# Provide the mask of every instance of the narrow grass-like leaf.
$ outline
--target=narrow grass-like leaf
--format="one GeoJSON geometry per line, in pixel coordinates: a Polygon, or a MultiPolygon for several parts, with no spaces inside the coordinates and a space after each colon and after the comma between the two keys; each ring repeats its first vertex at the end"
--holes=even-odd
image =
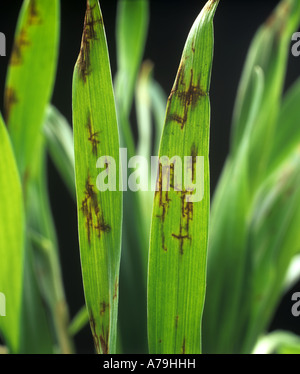
{"type": "Polygon", "coordinates": [[[300,254],[296,254],[298,255],[295,255],[290,264],[286,275],[283,287],[284,291],[285,292],[289,291],[292,287],[294,287],[296,283],[300,280],[300,254]]]}
{"type": "Polygon", "coordinates": [[[234,159],[228,158],[212,204],[208,257],[207,288],[203,322],[204,339],[203,344],[205,353],[232,353],[239,349],[239,336],[243,332],[245,316],[244,310],[248,305],[248,300],[244,299],[245,285],[248,274],[248,261],[246,248],[247,238],[247,217],[251,207],[249,185],[249,161],[250,136],[254,128],[256,115],[263,92],[264,86],[263,72],[258,67],[253,74],[254,87],[252,103],[244,134],[234,159]],[[226,293],[226,304],[223,298],[226,293]],[[222,306],[222,314],[218,313],[222,306]]]}
{"type": "Polygon", "coordinates": [[[51,95],[54,82],[58,50],[59,30],[59,0],[30,0],[24,1],[19,18],[7,77],[5,93],[5,117],[11,136],[22,181],[28,179],[30,172],[30,164],[35,156],[35,149],[44,118],[45,110],[51,95]]]}
{"type": "Polygon", "coordinates": [[[50,312],[55,331],[55,342],[52,344],[58,344],[61,353],[73,353],[72,341],[69,338],[67,330],[68,320],[68,310],[65,298],[61,271],[59,262],[58,243],[56,235],[54,221],[52,215],[48,190],[47,167],[46,147],[42,135],[40,135],[39,148],[36,152],[36,161],[32,169],[32,176],[27,188],[27,197],[30,204],[27,209],[27,218],[28,222],[27,235],[29,241],[33,252],[35,273],[37,274],[39,289],[44,303],[50,312]]]}
{"type": "Polygon", "coordinates": [[[89,317],[87,309],[85,305],[77,312],[70,324],[69,329],[69,333],[71,336],[75,336],[79,331],[89,323],[89,317]]]}
{"type": "MultiPolygon", "coordinates": [[[[279,109],[287,63],[291,34],[298,27],[300,12],[299,2],[294,0],[283,0],[255,36],[249,52],[240,85],[234,114],[231,151],[213,201],[208,264],[208,277],[207,296],[204,315],[205,342],[205,351],[209,353],[228,353],[249,352],[253,347],[255,340],[268,319],[266,315],[256,318],[257,325],[253,324],[255,332],[250,332],[246,344],[245,339],[246,330],[244,326],[249,326],[249,313],[253,299],[249,296],[252,292],[251,288],[253,280],[252,265],[258,249],[254,245],[249,248],[249,223],[254,216],[253,209],[253,200],[257,193],[257,189],[264,181],[267,175],[269,160],[272,149],[272,143],[279,109]],[[258,65],[264,79],[263,91],[260,97],[256,94],[257,82],[253,73],[258,65]],[[246,164],[241,163],[239,150],[247,137],[248,149],[245,154],[246,164]],[[242,171],[234,176],[229,174],[233,164],[239,164],[241,168],[245,168],[246,174],[242,171]],[[246,177],[247,193],[243,200],[241,196],[242,181],[246,177]],[[243,211],[238,220],[231,221],[230,217],[235,216],[243,204],[243,211]],[[252,118],[253,126],[251,132],[247,131],[250,116],[252,118]],[[237,188],[236,193],[231,193],[237,188]],[[221,308],[223,313],[218,313],[221,308]]],[[[273,301],[265,311],[268,314],[275,305],[273,301]]],[[[264,288],[264,282],[257,281],[257,287],[264,288]]],[[[260,267],[261,276],[267,273],[260,267]]],[[[266,252],[273,250],[269,246],[266,252]]]]}
{"type": "Polygon", "coordinates": [[[283,162],[300,142],[299,114],[300,88],[300,79],[298,79],[288,91],[283,100],[276,125],[273,142],[269,168],[271,172],[283,162]]]}
{"type": "Polygon", "coordinates": [[[74,149],[73,132],[65,117],[53,106],[49,106],[46,114],[46,118],[43,129],[48,151],[54,164],[59,172],[62,179],[65,183],[72,196],[76,199],[75,184],[75,168],[74,149]]]}
{"type": "MultiPolygon", "coordinates": [[[[152,68],[152,64],[148,61],[143,63],[138,81],[137,80],[136,93],[136,107],[138,130],[138,136],[137,155],[142,157],[147,160],[151,160],[152,150],[152,136],[153,134],[151,110],[150,85],[152,68]]],[[[153,200],[153,192],[149,188],[149,184],[151,180],[151,172],[150,168],[140,165],[140,173],[141,189],[138,193],[140,199],[141,207],[143,214],[143,221],[147,238],[149,238],[153,200]]],[[[144,257],[147,259],[147,253],[144,253],[144,257]]]]}
{"type": "Polygon", "coordinates": [[[253,354],[300,354],[300,337],[293,333],[286,331],[282,331],[278,330],[271,333],[267,335],[262,337],[258,342],[254,349],[253,354]]]}
{"type": "Polygon", "coordinates": [[[152,78],[150,82],[150,95],[152,107],[153,114],[155,122],[155,134],[154,151],[154,155],[158,155],[159,147],[162,134],[165,116],[165,110],[167,102],[167,98],[165,93],[159,83],[152,78]]]}
{"type": "Polygon", "coordinates": [[[251,301],[251,309],[247,324],[248,328],[245,334],[245,350],[250,350],[259,335],[267,329],[275,310],[283,295],[286,275],[289,267],[295,255],[299,253],[299,234],[300,214],[299,210],[300,198],[299,179],[300,171],[300,159],[297,150],[287,162],[267,180],[259,192],[254,207],[253,216],[249,231],[248,250],[252,255],[250,280],[251,284],[251,293],[247,296],[251,301]]]}
{"type": "Polygon", "coordinates": [[[154,204],[151,233],[148,285],[148,329],[150,353],[201,353],[201,325],[206,283],[206,264],[208,233],[210,191],[209,182],[209,144],[210,110],[209,90],[213,56],[213,17],[219,1],[210,0],[205,6],[196,20],[187,39],[177,76],[167,106],[166,119],[159,152],[160,157],[167,156],[173,164],[167,167],[168,172],[164,172],[165,165],[160,161],[154,204]],[[185,169],[184,187],[178,188],[177,184],[183,172],[177,169],[181,158],[183,166],[186,156],[191,158],[189,166],[185,169]],[[191,187],[189,180],[197,183],[197,191],[191,187]],[[168,192],[167,179],[172,187],[168,192]],[[179,156],[174,163],[173,156],[179,156]]]}
{"type": "MultiPolygon", "coordinates": [[[[41,144],[41,133],[45,112],[51,96],[54,83],[58,52],[60,4],[59,0],[29,0],[24,2],[19,16],[6,83],[4,109],[12,141],[23,186],[26,216],[27,234],[31,231],[33,223],[31,219],[32,208],[39,206],[41,194],[31,194],[32,190],[39,189],[35,181],[41,177],[44,181],[44,174],[40,175],[38,154],[43,151],[41,144]]],[[[45,353],[53,351],[54,340],[50,332],[51,318],[56,316],[50,314],[44,301],[41,297],[39,286],[44,283],[43,272],[36,272],[40,262],[33,252],[33,248],[29,235],[27,235],[25,257],[24,286],[24,295],[22,315],[22,342],[21,351],[25,353],[45,353]],[[36,329],[36,323],[41,327],[36,329]]],[[[46,212],[42,208],[36,210],[34,219],[38,222],[51,221],[50,210],[46,212]]],[[[51,254],[58,264],[57,251],[53,250],[51,254]]],[[[47,204],[48,195],[44,193],[41,202],[47,204]]],[[[38,234],[49,239],[45,232],[38,232],[38,234]]],[[[50,229],[50,225],[46,224],[47,229],[52,231],[55,237],[54,229],[50,229]]],[[[51,294],[54,290],[48,288],[47,293],[51,294]]],[[[56,277],[56,286],[60,279],[56,277]]],[[[61,283],[58,288],[62,289],[61,283]]]]}
{"type": "MultiPolygon", "coordinates": [[[[122,245],[122,259],[120,284],[122,288],[120,299],[120,327],[125,353],[147,353],[146,310],[146,282],[148,239],[144,229],[144,218],[137,193],[130,191],[126,191],[123,196],[124,202],[124,221],[122,245]]],[[[118,5],[116,28],[117,60],[117,72],[114,85],[116,97],[118,121],[120,133],[120,145],[128,150],[128,158],[135,156],[135,144],[131,124],[130,117],[137,78],[145,47],[149,18],[149,0],[119,0],[118,5]]]]}
{"type": "Polygon", "coordinates": [[[117,46],[117,55],[118,71],[116,79],[116,94],[118,101],[118,110],[128,117],[131,109],[135,86],[136,81],[142,58],[145,46],[149,20],[149,7],[148,0],[137,0],[133,1],[129,0],[120,0],[118,3],[116,38],[117,46]]]}
{"type": "Polygon", "coordinates": [[[0,308],[1,312],[0,323],[0,333],[3,334],[5,341],[11,353],[18,353],[20,346],[20,341],[21,321],[23,290],[22,286],[24,270],[24,240],[25,226],[23,202],[23,195],[18,171],[10,140],[1,115],[0,116],[0,201],[0,256],[1,260],[0,265],[0,308]]]}
{"type": "Polygon", "coordinates": [[[97,0],[88,0],[80,53],[75,67],[73,81],[73,114],[76,188],[77,198],[79,237],[82,271],[86,303],[89,314],[90,324],[97,353],[114,353],[116,349],[118,298],[122,213],[122,194],[119,190],[119,140],[115,105],[109,59],[106,39],[101,11],[97,0]],[[101,191],[97,190],[104,187],[104,177],[101,184],[98,179],[104,172],[108,178],[109,188],[115,187],[115,191],[101,191]]]}
{"type": "Polygon", "coordinates": [[[250,158],[252,160],[249,171],[251,175],[250,181],[253,191],[264,177],[272,149],[271,142],[266,142],[265,139],[271,139],[274,134],[287,66],[291,36],[298,28],[300,20],[300,4],[298,0],[282,0],[268,19],[260,28],[256,34],[250,48],[246,62],[238,91],[233,120],[232,141],[232,146],[231,153],[234,154],[243,135],[246,121],[251,103],[253,88],[251,80],[253,70],[257,65],[262,69],[265,76],[265,85],[264,94],[260,106],[260,110],[257,115],[255,127],[251,136],[250,158]]]}

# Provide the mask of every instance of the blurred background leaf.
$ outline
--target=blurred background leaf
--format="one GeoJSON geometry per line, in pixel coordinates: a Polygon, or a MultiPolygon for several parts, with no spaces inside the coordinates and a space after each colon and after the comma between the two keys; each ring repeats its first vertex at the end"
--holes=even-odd
{"type": "Polygon", "coordinates": [[[4,317],[1,313],[0,326],[0,332],[4,338],[8,348],[11,353],[17,353],[20,348],[23,289],[22,287],[24,270],[24,243],[25,225],[22,188],[14,154],[8,134],[1,115],[0,116],[0,187],[0,256],[1,260],[0,265],[0,288],[1,296],[4,295],[4,299],[1,298],[1,312],[4,307],[4,317]]]}
{"type": "Polygon", "coordinates": [[[110,63],[102,14],[97,0],[88,0],[84,24],[81,48],[74,70],[73,87],[73,117],[76,187],[78,219],[78,227],[82,272],[86,304],[88,310],[90,325],[97,353],[112,354],[116,353],[119,283],[119,274],[121,251],[122,211],[122,193],[119,187],[119,140],[116,109],[111,74],[110,63]],[[106,172],[106,177],[99,182],[99,176],[106,172]],[[102,158],[102,164],[98,163],[102,158]]]}

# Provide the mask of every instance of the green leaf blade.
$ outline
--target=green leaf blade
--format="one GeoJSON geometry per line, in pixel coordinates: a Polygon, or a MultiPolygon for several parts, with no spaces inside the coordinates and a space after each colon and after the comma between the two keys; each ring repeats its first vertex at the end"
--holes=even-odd
{"type": "Polygon", "coordinates": [[[120,256],[122,213],[122,194],[119,190],[119,141],[114,98],[107,45],[101,11],[97,0],[88,0],[81,50],[74,70],[73,87],[73,109],[76,187],[77,197],[79,237],[81,260],[86,303],[95,344],[98,353],[115,353],[116,345],[118,299],[118,287],[120,256]],[[116,180],[117,191],[97,191],[97,184],[97,161],[101,156],[110,158],[106,165],[106,171],[113,167],[113,160],[115,160],[116,180]]]}
{"type": "Polygon", "coordinates": [[[194,203],[186,197],[191,193],[186,187],[179,192],[174,187],[167,191],[163,192],[163,166],[159,165],[158,190],[155,194],[150,243],[148,287],[148,329],[150,353],[201,353],[201,322],[204,302],[206,279],[206,264],[209,212],[209,139],[210,111],[209,90],[213,56],[213,17],[219,1],[209,1],[203,9],[193,26],[186,43],[177,77],[168,101],[166,119],[160,147],[159,155],[168,157],[179,156],[183,160],[185,156],[199,156],[204,158],[202,187],[204,191],[203,200],[194,203]]]}
{"type": "Polygon", "coordinates": [[[0,330],[3,334],[7,345],[12,353],[17,353],[20,347],[21,313],[22,307],[23,287],[22,289],[24,261],[24,240],[25,226],[23,202],[23,195],[18,170],[9,137],[2,119],[0,116],[0,147],[1,151],[0,164],[0,182],[1,186],[0,193],[1,208],[0,211],[0,256],[1,260],[0,267],[0,292],[4,294],[6,303],[6,316],[0,316],[0,330]]]}
{"type": "Polygon", "coordinates": [[[76,199],[75,184],[75,169],[73,132],[65,117],[53,106],[49,106],[48,108],[43,130],[49,154],[61,177],[73,198],[76,199]]]}
{"type": "Polygon", "coordinates": [[[22,178],[28,178],[31,163],[34,159],[35,149],[43,122],[46,105],[50,99],[53,87],[56,67],[59,37],[59,24],[60,4],[59,0],[30,0],[23,3],[17,27],[14,44],[7,77],[5,93],[5,116],[15,151],[17,161],[22,178]]]}

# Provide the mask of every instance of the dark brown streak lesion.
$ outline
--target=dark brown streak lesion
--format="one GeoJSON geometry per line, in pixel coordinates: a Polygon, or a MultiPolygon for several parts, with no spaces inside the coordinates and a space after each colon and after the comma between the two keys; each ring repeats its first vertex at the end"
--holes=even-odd
{"type": "MultiPolygon", "coordinates": [[[[171,200],[169,197],[169,191],[163,191],[163,177],[162,168],[163,168],[161,163],[159,163],[159,171],[157,183],[157,187],[155,193],[155,197],[159,197],[159,207],[162,209],[161,214],[155,216],[161,219],[162,223],[165,221],[165,217],[168,209],[169,208],[169,204],[171,200]]],[[[171,177],[171,173],[170,171],[170,175],[171,177]]]]}
{"type": "Polygon", "coordinates": [[[78,59],[77,64],[79,71],[80,78],[81,78],[85,84],[87,76],[91,73],[90,52],[90,44],[87,37],[87,32],[84,28],[82,42],[78,59]]]}
{"type": "Polygon", "coordinates": [[[101,307],[100,312],[100,316],[103,316],[109,308],[109,303],[107,303],[104,301],[100,303],[100,309],[101,307]]]}
{"type": "Polygon", "coordinates": [[[184,337],[183,342],[181,349],[181,354],[185,354],[186,352],[186,340],[184,337]]]}
{"type": "Polygon", "coordinates": [[[110,226],[105,222],[104,218],[103,213],[101,213],[96,192],[95,193],[94,186],[90,180],[90,176],[88,175],[85,185],[85,189],[84,194],[85,196],[81,204],[81,211],[85,218],[85,223],[87,234],[89,244],[91,244],[91,234],[93,230],[96,230],[98,237],[100,238],[102,232],[107,233],[111,231],[110,226]],[[94,219],[97,222],[94,226],[94,219]]]}
{"type": "Polygon", "coordinates": [[[93,11],[96,5],[96,3],[92,8],[87,0],[87,8],[85,16],[83,33],[82,40],[79,57],[78,58],[77,64],[79,71],[80,78],[85,82],[87,77],[91,74],[91,67],[90,54],[91,42],[97,40],[97,34],[95,28],[96,24],[103,24],[102,18],[96,20],[94,17],[94,13],[93,11]]]}
{"type": "Polygon", "coordinates": [[[193,107],[196,105],[200,98],[207,95],[205,91],[201,89],[200,84],[200,77],[198,77],[198,80],[196,85],[193,83],[194,73],[193,69],[191,69],[191,77],[189,86],[187,90],[179,91],[178,90],[177,94],[183,105],[187,106],[191,106],[193,107]]]}
{"type": "Polygon", "coordinates": [[[93,129],[90,113],[88,115],[87,123],[88,135],[89,133],[88,140],[92,146],[92,153],[97,156],[98,152],[98,146],[100,143],[100,141],[98,139],[100,132],[101,131],[95,132],[93,129]]]}
{"type": "Polygon", "coordinates": [[[192,192],[184,190],[184,191],[177,192],[180,193],[181,205],[181,214],[180,221],[179,234],[173,233],[172,232],[172,237],[178,240],[180,244],[180,254],[183,255],[184,253],[184,244],[187,240],[191,243],[192,239],[190,233],[190,221],[192,221],[193,220],[194,210],[193,202],[187,202],[186,197],[192,192]]]}
{"type": "MultiPolygon", "coordinates": [[[[90,316],[89,320],[92,334],[96,351],[98,353],[108,354],[109,352],[109,330],[104,328],[103,323],[102,325],[101,332],[98,336],[96,326],[96,321],[95,319],[91,308],[89,308],[90,313],[89,311],[90,316]]],[[[109,307],[106,303],[105,305],[105,310],[109,307]]],[[[101,312],[100,310],[100,315],[102,315],[101,312]]],[[[103,309],[103,304],[102,307],[103,309]]]]}
{"type": "Polygon", "coordinates": [[[85,218],[85,226],[87,231],[87,235],[89,244],[91,243],[91,232],[93,225],[93,221],[92,212],[90,208],[90,204],[88,203],[88,199],[87,197],[82,201],[81,210],[85,218]]]}
{"type": "Polygon", "coordinates": [[[180,244],[180,254],[182,255],[184,254],[184,250],[183,248],[185,239],[186,240],[190,240],[191,242],[191,236],[190,238],[189,234],[185,234],[183,233],[184,229],[182,224],[180,221],[180,229],[179,234],[172,233],[172,237],[178,240],[179,240],[180,244]]]}
{"type": "Polygon", "coordinates": [[[87,1],[87,8],[85,20],[85,24],[84,25],[85,27],[88,31],[88,36],[90,40],[97,40],[96,32],[95,28],[96,24],[104,25],[103,24],[103,20],[102,18],[96,19],[94,17],[94,10],[97,5],[98,4],[95,4],[91,7],[89,3],[89,1],[87,1]]]}
{"type": "Polygon", "coordinates": [[[43,22],[42,21],[38,8],[36,0],[30,0],[29,5],[28,19],[28,23],[30,26],[33,25],[39,25],[43,22]]]}
{"type": "Polygon", "coordinates": [[[90,316],[89,320],[92,334],[94,342],[95,347],[97,352],[100,352],[100,341],[98,336],[96,332],[96,325],[95,318],[94,318],[92,310],[90,310],[90,316]]]}
{"type": "Polygon", "coordinates": [[[118,295],[119,281],[118,276],[115,281],[114,287],[114,291],[113,300],[117,300],[118,295]]]}
{"type": "Polygon", "coordinates": [[[167,252],[168,250],[165,243],[165,235],[163,231],[162,233],[162,247],[163,251],[167,252]]]}
{"type": "Polygon", "coordinates": [[[104,219],[103,214],[98,213],[97,216],[97,225],[93,227],[97,232],[98,237],[99,239],[101,237],[101,233],[109,233],[111,230],[111,226],[106,223],[105,223],[104,219]]]}
{"type": "Polygon", "coordinates": [[[103,355],[104,354],[109,354],[109,333],[108,328],[105,332],[104,327],[103,325],[102,328],[102,332],[99,337],[100,338],[100,342],[103,355]]]}
{"type": "Polygon", "coordinates": [[[12,50],[12,53],[10,63],[13,66],[21,65],[23,62],[23,50],[31,44],[27,37],[27,34],[25,28],[22,28],[19,33],[15,40],[12,50]]]}
{"type": "Polygon", "coordinates": [[[192,165],[192,180],[194,183],[195,179],[195,168],[197,160],[198,150],[198,149],[195,144],[194,142],[191,149],[192,165]]]}
{"type": "Polygon", "coordinates": [[[207,93],[201,88],[200,83],[200,76],[198,79],[197,84],[194,84],[194,72],[191,68],[191,74],[190,83],[187,89],[184,80],[184,65],[185,64],[181,63],[176,80],[174,87],[172,91],[168,100],[167,121],[179,123],[181,129],[183,130],[188,118],[188,114],[190,107],[195,107],[201,97],[207,96],[207,93]],[[171,109],[171,100],[173,96],[178,98],[184,108],[183,114],[174,113],[170,113],[171,109]]]}
{"type": "Polygon", "coordinates": [[[11,112],[12,109],[14,105],[18,103],[18,98],[15,89],[11,87],[7,87],[5,91],[4,102],[4,118],[6,122],[7,123],[8,123],[11,112]]]}

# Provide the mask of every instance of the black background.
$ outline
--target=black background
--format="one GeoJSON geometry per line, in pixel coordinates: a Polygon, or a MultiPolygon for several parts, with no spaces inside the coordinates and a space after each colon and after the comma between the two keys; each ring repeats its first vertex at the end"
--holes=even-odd
{"type": "MultiPolygon", "coordinates": [[[[211,187],[213,192],[220,174],[228,151],[231,119],[236,92],[246,54],[252,38],[259,25],[263,22],[279,1],[275,0],[222,0],[215,17],[215,54],[211,86],[211,101],[212,111],[210,156],[211,170],[211,187]]],[[[163,87],[166,93],[170,92],[176,74],[185,40],[194,20],[205,3],[205,0],[151,0],[150,4],[151,10],[149,31],[144,59],[150,59],[155,65],[154,75],[163,87]]],[[[77,230],[76,207],[50,160],[49,162],[49,185],[52,208],[58,234],[65,289],[72,317],[84,303],[81,278],[77,230]]],[[[71,97],[71,89],[73,69],[79,52],[85,9],[85,0],[61,0],[61,43],[57,77],[52,102],[68,119],[72,124],[71,97]]],[[[0,19],[0,30],[7,36],[7,56],[10,55],[17,18],[22,1],[18,0],[1,2],[0,19]]],[[[105,24],[113,76],[116,70],[115,26],[116,16],[116,0],[100,0],[105,24]]],[[[285,298],[278,309],[270,329],[283,328],[300,333],[300,320],[291,316],[291,296],[294,291],[300,291],[300,283],[285,298]]],[[[93,353],[93,345],[89,329],[87,326],[76,338],[76,346],[79,353],[93,353]]],[[[294,58],[291,53],[286,83],[286,89],[300,74],[300,58],[294,58]]],[[[8,58],[0,57],[0,102],[3,103],[3,95],[8,58]]]]}

